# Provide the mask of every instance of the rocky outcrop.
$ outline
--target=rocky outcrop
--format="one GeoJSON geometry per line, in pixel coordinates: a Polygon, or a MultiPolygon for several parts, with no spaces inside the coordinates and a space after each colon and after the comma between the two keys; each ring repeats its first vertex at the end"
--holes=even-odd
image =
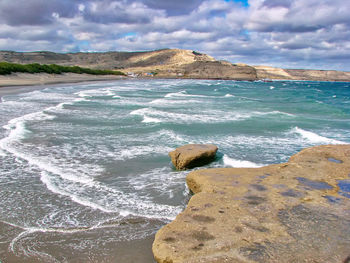
{"type": "Polygon", "coordinates": [[[169,153],[172,162],[176,169],[182,170],[195,167],[204,165],[212,161],[215,157],[216,153],[218,149],[215,145],[209,144],[189,144],[180,147],[169,153]]]}
{"type": "Polygon", "coordinates": [[[267,79],[298,80],[302,80],[325,81],[350,81],[350,72],[346,72],[331,70],[316,70],[294,69],[284,69],[265,66],[253,66],[256,70],[258,79],[267,79]]]}
{"type": "Polygon", "coordinates": [[[195,194],[190,200],[187,207],[175,220],[157,232],[153,246],[153,252],[156,260],[163,263],[228,262],[322,262],[333,263],[343,262],[349,255],[350,239],[350,177],[350,145],[339,145],[335,146],[321,146],[306,149],[290,158],[288,163],[272,165],[260,168],[230,168],[197,170],[187,175],[187,185],[195,194]]]}

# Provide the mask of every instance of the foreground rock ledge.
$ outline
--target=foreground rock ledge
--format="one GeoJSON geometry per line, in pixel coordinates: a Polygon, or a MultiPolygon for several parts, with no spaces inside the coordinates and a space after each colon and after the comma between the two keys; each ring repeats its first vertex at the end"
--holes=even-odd
{"type": "Polygon", "coordinates": [[[189,144],[180,147],[169,153],[169,155],[173,164],[178,170],[182,170],[195,167],[204,165],[212,161],[215,157],[216,153],[218,149],[217,146],[210,144],[189,144]]]}
{"type": "Polygon", "coordinates": [[[187,184],[195,194],[189,202],[187,207],[175,220],[157,232],[153,246],[153,251],[156,261],[164,263],[225,262],[343,262],[350,253],[350,180],[350,145],[339,145],[335,146],[321,146],[306,149],[291,157],[288,163],[267,166],[260,168],[230,168],[198,170],[190,173],[187,178],[187,184]]]}

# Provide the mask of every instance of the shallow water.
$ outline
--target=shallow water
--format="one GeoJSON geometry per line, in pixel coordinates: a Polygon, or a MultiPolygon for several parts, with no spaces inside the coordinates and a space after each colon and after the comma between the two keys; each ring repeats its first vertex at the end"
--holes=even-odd
{"type": "Polygon", "coordinates": [[[289,157],[303,148],[323,144],[350,143],[350,91],[348,83],[278,81],[270,83],[250,82],[190,80],[127,80],[107,83],[79,84],[51,87],[22,94],[4,96],[0,105],[0,199],[0,260],[56,262],[78,262],[77,257],[85,262],[113,262],[112,258],[124,255],[134,245],[139,244],[139,252],[132,252],[138,259],[129,262],[152,262],[151,256],[140,259],[146,247],[150,248],[152,237],[159,228],[171,220],[184,208],[189,196],[185,183],[186,172],[175,172],[166,153],[174,148],[187,143],[213,143],[219,146],[219,158],[207,167],[254,167],[287,161],[289,157]]]}

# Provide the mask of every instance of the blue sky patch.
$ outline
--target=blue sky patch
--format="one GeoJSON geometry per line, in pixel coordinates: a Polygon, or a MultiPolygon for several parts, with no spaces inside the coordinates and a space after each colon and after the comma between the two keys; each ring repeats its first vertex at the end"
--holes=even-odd
{"type": "Polygon", "coordinates": [[[240,3],[245,7],[249,7],[249,3],[248,0],[223,0],[226,2],[235,2],[240,3]]]}

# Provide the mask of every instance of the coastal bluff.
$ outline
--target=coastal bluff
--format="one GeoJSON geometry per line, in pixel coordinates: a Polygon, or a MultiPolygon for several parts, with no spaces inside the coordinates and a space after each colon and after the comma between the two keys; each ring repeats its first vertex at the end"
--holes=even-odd
{"type": "MultiPolygon", "coordinates": [[[[162,49],[158,50],[134,52],[98,52],[58,53],[45,51],[29,52],[0,51],[0,61],[24,64],[36,63],[45,64],[55,64],[65,66],[79,66],[93,69],[112,70],[117,70],[126,74],[131,77],[148,78],[155,78],[198,79],[214,79],[237,80],[253,81],[270,79],[287,80],[337,81],[350,82],[350,72],[346,72],[331,70],[284,69],[267,66],[254,66],[241,63],[233,63],[223,60],[218,60],[209,55],[192,50],[174,49],[162,49]]],[[[12,83],[16,80],[16,76],[13,76],[14,81],[12,83]]],[[[4,81],[0,78],[0,83],[4,81]]]]}
{"type": "Polygon", "coordinates": [[[194,193],[185,210],[177,216],[175,220],[158,231],[152,248],[155,259],[160,263],[242,262],[321,262],[334,263],[345,262],[350,253],[350,145],[324,145],[305,149],[291,157],[289,162],[258,168],[218,168],[197,170],[189,173],[186,180],[190,190],[194,193]]]}

